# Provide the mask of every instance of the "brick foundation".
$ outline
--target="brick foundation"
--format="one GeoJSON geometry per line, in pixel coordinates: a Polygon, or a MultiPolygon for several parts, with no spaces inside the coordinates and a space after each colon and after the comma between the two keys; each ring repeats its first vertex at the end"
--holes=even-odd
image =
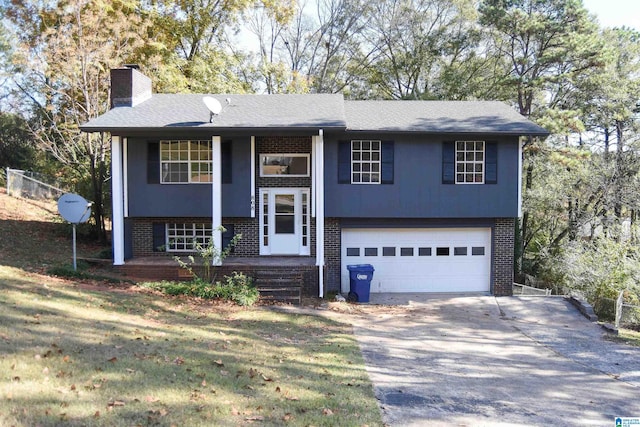
{"type": "Polygon", "coordinates": [[[508,296],[512,295],[514,264],[515,223],[515,218],[498,218],[495,220],[494,233],[493,262],[492,261],[493,272],[493,286],[492,293],[496,296],[508,296]]]}

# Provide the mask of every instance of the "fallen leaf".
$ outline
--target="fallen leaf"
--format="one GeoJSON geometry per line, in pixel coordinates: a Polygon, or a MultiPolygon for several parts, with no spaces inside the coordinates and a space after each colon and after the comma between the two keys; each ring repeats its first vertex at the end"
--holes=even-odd
{"type": "Polygon", "coordinates": [[[328,416],[333,415],[333,411],[331,409],[325,408],[324,407],[323,412],[322,410],[323,415],[328,416]]]}
{"type": "Polygon", "coordinates": [[[241,413],[234,407],[232,407],[231,412],[232,415],[238,415],[241,413]]]}
{"type": "Polygon", "coordinates": [[[118,360],[117,357],[113,356],[115,357],[113,357],[109,359],[108,358],[108,362],[114,363],[115,362],[118,360]]]}
{"type": "Polygon", "coordinates": [[[45,367],[42,372],[44,374],[48,374],[49,372],[49,368],[47,367],[45,367]]]}
{"type": "Polygon", "coordinates": [[[220,367],[224,366],[224,363],[219,359],[214,361],[214,364],[220,367]]]}
{"type": "Polygon", "coordinates": [[[71,363],[71,360],[69,355],[67,355],[63,357],[63,362],[67,363],[71,363]]]}
{"type": "Polygon", "coordinates": [[[157,398],[153,396],[146,396],[145,399],[147,402],[154,403],[159,401],[160,399],[157,398]]]}
{"type": "Polygon", "coordinates": [[[220,371],[220,375],[225,376],[229,375],[228,374],[228,371],[222,370],[220,371]]]}
{"type": "Polygon", "coordinates": [[[184,359],[182,357],[178,357],[172,362],[178,365],[180,365],[184,364],[184,359]]]}
{"type": "Polygon", "coordinates": [[[74,384],[73,383],[70,387],[71,390],[74,391],[76,390],[76,385],[74,384]]]}
{"type": "Polygon", "coordinates": [[[291,413],[287,413],[282,417],[283,421],[291,421],[293,418],[291,413]]]}
{"type": "Polygon", "coordinates": [[[262,421],[264,420],[264,416],[262,416],[256,415],[258,416],[253,416],[245,417],[245,421],[262,421]]]}
{"type": "Polygon", "coordinates": [[[264,374],[261,374],[262,379],[267,382],[270,382],[274,380],[270,378],[265,376],[264,374]]]}
{"type": "Polygon", "coordinates": [[[280,387],[278,385],[275,390],[275,392],[280,393],[281,391],[280,387]]]}
{"type": "Polygon", "coordinates": [[[107,406],[110,407],[121,407],[125,406],[125,402],[123,401],[117,400],[113,400],[115,401],[110,401],[107,406]]]}
{"type": "Polygon", "coordinates": [[[96,411],[94,414],[94,418],[99,418],[100,416],[100,411],[96,411]]]}
{"type": "Polygon", "coordinates": [[[126,372],[130,373],[134,373],[136,372],[135,370],[130,368],[126,368],[126,372]]]}

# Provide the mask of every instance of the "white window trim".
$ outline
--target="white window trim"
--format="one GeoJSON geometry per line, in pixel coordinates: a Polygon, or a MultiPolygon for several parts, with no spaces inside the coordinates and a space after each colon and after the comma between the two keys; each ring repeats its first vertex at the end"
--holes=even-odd
{"type": "Polygon", "coordinates": [[[203,235],[199,236],[203,238],[202,246],[207,245],[208,241],[212,239],[211,235],[212,231],[212,227],[210,223],[165,223],[165,244],[166,252],[192,253],[197,251],[195,247],[188,249],[177,249],[171,248],[171,243],[172,239],[176,239],[176,236],[170,236],[169,229],[170,231],[170,225],[182,225],[191,227],[192,234],[188,236],[184,236],[185,238],[189,238],[193,241],[196,237],[196,227],[203,231],[203,235]]]}
{"type": "MultiPolygon", "coordinates": [[[[454,180],[455,184],[460,185],[480,185],[485,183],[486,167],[486,141],[474,140],[456,140],[454,148],[454,172],[455,176],[454,180]],[[458,152],[458,148],[457,146],[459,142],[466,144],[466,143],[471,142],[475,143],[480,142],[482,143],[482,151],[483,155],[482,162],[476,161],[475,160],[471,161],[466,160],[460,161],[457,158],[458,152]],[[459,162],[466,165],[470,163],[475,164],[482,164],[482,171],[481,173],[482,179],[480,182],[472,181],[474,182],[458,181],[458,171],[457,171],[459,162]]],[[[474,153],[477,152],[474,148],[474,153]]],[[[465,153],[467,152],[465,148],[465,153]]]]}
{"type": "MultiPolygon", "coordinates": [[[[192,164],[197,163],[208,163],[205,161],[195,160],[191,160],[191,155],[190,142],[202,142],[211,144],[211,140],[192,139],[190,140],[160,140],[159,157],[160,155],[160,184],[165,185],[203,184],[211,185],[213,178],[213,162],[209,161],[209,168],[211,177],[211,181],[192,181],[192,164]],[[162,160],[162,151],[163,143],[167,142],[171,143],[180,142],[185,142],[189,143],[189,160],[162,160]],[[169,181],[164,181],[163,176],[163,163],[187,163],[188,167],[188,181],[175,182],[169,181]]],[[[209,145],[209,150],[212,148],[209,145]]]]}
{"type": "Polygon", "coordinates": [[[306,177],[310,176],[310,153],[261,153],[259,159],[260,177],[280,177],[285,178],[306,177]],[[264,172],[263,165],[263,161],[265,157],[289,157],[306,158],[306,174],[269,174],[264,172]]]}
{"type": "MultiPolygon", "coordinates": [[[[374,139],[359,139],[357,140],[351,140],[350,159],[350,180],[351,184],[356,185],[377,185],[381,184],[382,180],[382,141],[374,139]],[[378,166],[378,181],[376,182],[368,181],[370,182],[354,182],[353,177],[354,173],[362,173],[362,171],[354,172],[354,164],[358,163],[362,164],[363,160],[353,160],[354,146],[354,142],[370,142],[368,143],[376,142],[380,145],[378,145],[379,158],[377,161],[373,160],[364,161],[371,165],[377,162],[378,166]]],[[[370,172],[364,172],[370,174],[375,172],[368,171],[370,172]]],[[[362,152],[362,149],[359,150],[362,152]]]]}

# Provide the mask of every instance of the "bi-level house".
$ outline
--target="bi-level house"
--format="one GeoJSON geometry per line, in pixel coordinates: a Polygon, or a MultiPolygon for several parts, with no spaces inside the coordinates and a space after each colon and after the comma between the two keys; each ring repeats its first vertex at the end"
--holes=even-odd
{"type": "Polygon", "coordinates": [[[521,137],[545,137],[549,133],[500,102],[428,101],[347,101],[340,94],[278,95],[208,95],[208,108],[200,94],[152,94],[151,81],[134,68],[112,69],[111,110],[81,126],[84,132],[109,132],[112,140],[113,240],[114,265],[142,270],[147,265],[146,275],[174,275],[177,267],[161,268],[158,260],[170,259],[167,255],[191,252],[193,241],[204,243],[210,238],[220,248],[236,233],[243,237],[220,269],[253,271],[259,266],[304,271],[306,293],[323,296],[327,291],[349,291],[347,264],[372,264],[375,269],[370,292],[490,292],[496,295],[510,295],[513,278],[514,228],[521,207],[521,137]]]}

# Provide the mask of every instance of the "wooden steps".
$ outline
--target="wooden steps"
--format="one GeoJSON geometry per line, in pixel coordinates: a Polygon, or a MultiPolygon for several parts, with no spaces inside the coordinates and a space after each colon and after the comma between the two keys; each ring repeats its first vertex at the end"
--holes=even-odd
{"type": "Polygon", "coordinates": [[[299,271],[294,271],[287,269],[263,269],[255,271],[254,280],[262,301],[286,302],[298,305],[301,303],[301,298],[303,282],[303,274],[299,271]]]}

